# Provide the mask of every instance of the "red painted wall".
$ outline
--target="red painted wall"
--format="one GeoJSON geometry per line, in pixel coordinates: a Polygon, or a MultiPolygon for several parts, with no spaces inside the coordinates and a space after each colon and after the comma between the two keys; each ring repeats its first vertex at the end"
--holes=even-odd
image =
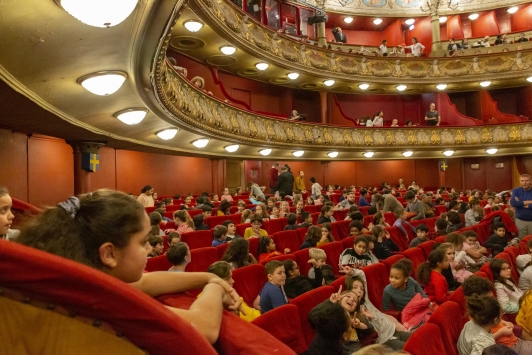
{"type": "Polygon", "coordinates": [[[512,32],[526,31],[532,29],[532,4],[526,6],[522,5],[519,9],[515,14],[511,15],[511,26],[512,32]]]}
{"type": "Polygon", "coordinates": [[[453,16],[449,17],[446,23],[447,37],[448,39],[452,38],[459,39],[463,39],[464,37],[463,29],[462,29],[460,16],[458,14],[457,16],[453,16]]]}
{"type": "Polygon", "coordinates": [[[413,37],[416,37],[419,42],[425,46],[424,52],[427,56],[430,54],[432,45],[432,29],[431,24],[430,17],[426,17],[416,21],[414,29],[411,31],[407,29],[405,37],[406,44],[410,45],[413,37]]]}
{"type": "Polygon", "coordinates": [[[514,91],[516,92],[516,101],[517,105],[516,114],[525,116],[532,119],[532,86],[527,86],[514,91]]]}
{"type": "Polygon", "coordinates": [[[506,11],[502,12],[500,12],[496,13],[496,17],[497,23],[499,27],[500,33],[508,33],[512,32],[511,19],[511,14],[510,14],[506,11]]]}
{"type": "Polygon", "coordinates": [[[26,201],[29,199],[28,190],[28,137],[24,134],[3,129],[0,129],[0,145],[2,148],[2,153],[0,156],[0,165],[3,169],[0,169],[0,185],[8,188],[12,197],[26,201]]]}
{"type": "Polygon", "coordinates": [[[431,103],[435,103],[436,109],[440,114],[442,126],[461,126],[476,125],[478,122],[471,118],[460,113],[451,101],[446,93],[437,93],[433,94],[421,94],[421,113],[420,117],[421,125],[426,125],[424,118],[427,111],[429,111],[431,103]]]}
{"type": "MultiPolygon", "coordinates": [[[[91,189],[95,190],[103,188],[117,189],[116,170],[116,150],[111,148],[101,147],[98,152],[100,161],[99,170],[91,175],[91,189]]],[[[135,190],[130,192],[137,192],[135,190]]]]}
{"type": "MultiPolygon", "coordinates": [[[[356,31],[352,30],[342,29],[343,32],[346,36],[347,40],[347,44],[352,44],[368,46],[379,46],[385,37],[382,31],[356,31]]],[[[326,38],[327,42],[331,42],[334,38],[332,32],[332,28],[326,28],[326,38]]]]}
{"type": "MultiPolygon", "coordinates": [[[[396,46],[401,44],[405,42],[405,39],[404,39],[402,27],[403,23],[401,19],[398,19],[395,21],[383,31],[384,37],[383,39],[387,39],[387,42],[388,46],[396,46]]],[[[409,44],[411,43],[406,43],[409,44]]]]}
{"type": "Polygon", "coordinates": [[[475,20],[471,21],[472,37],[476,37],[491,36],[499,34],[500,32],[495,13],[495,11],[488,11],[490,12],[481,13],[479,17],[475,20]]]}
{"type": "Polygon", "coordinates": [[[482,189],[480,190],[490,189],[496,191],[500,191],[512,188],[511,161],[511,157],[481,157],[477,158],[465,158],[464,161],[465,189],[482,189]],[[495,167],[497,163],[502,163],[504,168],[497,168],[495,167]],[[473,169],[471,164],[478,164],[478,169],[473,169]]]}

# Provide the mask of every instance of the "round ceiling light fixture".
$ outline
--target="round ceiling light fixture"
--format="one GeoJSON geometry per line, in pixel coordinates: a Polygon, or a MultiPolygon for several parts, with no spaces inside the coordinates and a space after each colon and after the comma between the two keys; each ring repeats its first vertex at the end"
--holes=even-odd
{"type": "Polygon", "coordinates": [[[304,152],[305,151],[294,151],[292,154],[297,157],[299,157],[303,156],[304,152]]]}
{"type": "Polygon", "coordinates": [[[497,148],[488,148],[490,149],[486,149],[486,153],[487,153],[491,155],[496,154],[498,150],[497,148]]]}
{"type": "Polygon", "coordinates": [[[156,135],[160,138],[164,140],[169,140],[175,137],[178,131],[178,129],[176,128],[169,128],[171,129],[167,129],[157,132],[156,135]]]}
{"type": "Polygon", "coordinates": [[[323,84],[329,87],[333,85],[334,85],[335,81],[336,80],[328,79],[330,80],[326,80],[322,83],[325,83],[323,84]]]}
{"type": "Polygon", "coordinates": [[[147,109],[143,108],[130,108],[128,109],[122,110],[115,113],[112,115],[124,123],[130,125],[134,125],[140,123],[145,117],[148,111],[147,109]]]}
{"type": "Polygon", "coordinates": [[[410,19],[405,20],[405,24],[409,25],[409,26],[413,24],[414,24],[415,21],[416,20],[412,18],[410,19]]]}
{"type": "Polygon", "coordinates": [[[383,21],[382,19],[378,18],[377,18],[373,20],[373,23],[376,25],[380,25],[383,21]]]}
{"type": "Polygon", "coordinates": [[[262,71],[266,70],[269,66],[269,64],[264,62],[259,62],[261,63],[257,63],[255,66],[257,69],[262,71]]]}
{"type": "Polygon", "coordinates": [[[76,81],[81,85],[87,90],[92,93],[97,95],[104,96],[110,95],[116,92],[120,88],[127,78],[127,73],[120,71],[101,71],[82,76],[76,81]]]}
{"type": "Polygon", "coordinates": [[[529,82],[532,82],[532,76],[530,78],[529,76],[526,80],[529,82]]]}
{"type": "Polygon", "coordinates": [[[56,3],[72,16],[84,23],[91,26],[103,28],[108,28],[116,25],[124,21],[133,11],[137,4],[138,0],[116,0],[112,1],[106,0],[55,0],[56,3]]]}
{"type": "Polygon", "coordinates": [[[491,81],[482,81],[484,82],[480,82],[479,85],[483,87],[487,87],[491,85],[491,81]]]}
{"type": "Polygon", "coordinates": [[[339,152],[335,152],[337,151],[333,152],[330,152],[326,154],[331,158],[336,158],[338,156],[339,152]]]}
{"type": "Polygon", "coordinates": [[[437,87],[436,88],[439,90],[445,90],[447,88],[447,84],[439,84],[435,86],[437,87]]]}
{"type": "Polygon", "coordinates": [[[448,18],[445,16],[441,16],[440,18],[439,16],[439,21],[440,23],[444,23],[446,22],[448,18]]]}
{"type": "Polygon", "coordinates": [[[413,155],[413,151],[406,151],[401,154],[405,157],[409,157],[413,155]]]}
{"type": "Polygon", "coordinates": [[[236,48],[233,46],[229,45],[225,45],[220,48],[220,49],[223,54],[227,55],[231,55],[235,53],[236,52],[236,48]]]}
{"type": "Polygon", "coordinates": [[[183,23],[183,24],[186,29],[191,32],[197,32],[202,28],[204,24],[201,21],[197,20],[188,20],[183,23]]]}
{"type": "Polygon", "coordinates": [[[444,155],[448,157],[452,156],[454,153],[454,151],[452,150],[447,150],[443,152],[444,155]]]}
{"type": "Polygon", "coordinates": [[[407,89],[407,86],[405,85],[400,85],[396,86],[396,89],[399,91],[403,91],[407,89]]]}
{"type": "Polygon", "coordinates": [[[239,149],[239,145],[237,144],[232,144],[234,145],[229,145],[224,147],[225,150],[231,153],[235,152],[239,149]]]}
{"type": "Polygon", "coordinates": [[[272,151],[272,149],[263,149],[259,151],[260,154],[264,156],[268,156],[272,151]]]}
{"type": "Polygon", "coordinates": [[[195,147],[199,148],[203,148],[207,146],[210,140],[211,139],[205,138],[201,138],[203,139],[198,139],[192,142],[191,142],[195,147]]]}
{"type": "Polygon", "coordinates": [[[471,20],[476,20],[479,16],[479,14],[478,13],[475,13],[471,14],[467,17],[471,20]]]}
{"type": "Polygon", "coordinates": [[[358,86],[361,90],[366,90],[368,89],[370,85],[366,83],[363,83],[358,86]]]}
{"type": "Polygon", "coordinates": [[[508,13],[513,14],[517,12],[518,11],[518,7],[516,6],[512,7],[510,7],[507,11],[508,13]]]}
{"type": "Polygon", "coordinates": [[[374,156],[374,152],[370,151],[368,152],[363,153],[363,156],[367,158],[370,158],[374,156]]]}
{"type": "Polygon", "coordinates": [[[294,80],[298,78],[300,74],[295,72],[290,72],[292,73],[287,74],[288,78],[292,80],[294,80]]]}
{"type": "Polygon", "coordinates": [[[353,22],[353,17],[345,17],[344,20],[345,23],[349,24],[353,22]]]}

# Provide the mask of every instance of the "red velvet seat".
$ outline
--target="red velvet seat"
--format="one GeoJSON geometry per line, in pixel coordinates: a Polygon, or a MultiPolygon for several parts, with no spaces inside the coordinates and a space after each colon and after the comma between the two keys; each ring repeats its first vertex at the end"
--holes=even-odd
{"type": "Polygon", "coordinates": [[[265,265],[270,261],[275,260],[282,262],[289,259],[296,261],[297,264],[296,258],[294,254],[280,254],[282,255],[275,256],[268,259],[266,259],[260,262],[260,264],[265,265]]]}
{"type": "Polygon", "coordinates": [[[146,264],[145,271],[151,272],[158,271],[166,271],[173,266],[168,260],[167,256],[165,255],[159,255],[161,256],[151,257],[153,258],[148,258],[146,264]]]}
{"type": "Polygon", "coordinates": [[[238,224],[234,227],[236,227],[236,234],[240,235],[240,236],[244,237],[245,231],[246,229],[251,227],[251,224],[249,223],[240,223],[242,224],[238,224]]]}
{"type": "Polygon", "coordinates": [[[482,246],[486,241],[493,233],[491,229],[491,223],[479,224],[481,223],[478,224],[473,226],[473,230],[477,233],[478,237],[478,241],[482,246]]]}
{"type": "Polygon", "coordinates": [[[333,216],[337,221],[341,221],[345,219],[346,216],[349,211],[350,210],[337,210],[333,212],[333,216]]]}
{"type": "Polygon", "coordinates": [[[433,240],[436,242],[440,243],[444,243],[446,238],[446,235],[442,235],[437,237],[433,240]]]}
{"type": "Polygon", "coordinates": [[[385,265],[386,265],[388,271],[388,275],[393,265],[397,262],[406,257],[402,254],[395,254],[380,262],[385,265]]]}
{"type": "MultiPolygon", "coordinates": [[[[14,291],[29,299],[31,305],[37,307],[39,303],[50,304],[68,309],[75,309],[74,314],[92,320],[97,320],[111,326],[110,331],[119,332],[130,342],[150,354],[172,354],[179,348],[181,353],[214,355],[216,353],[210,344],[189,324],[167,309],[153,298],[123,282],[111,276],[97,270],[61,257],[15,243],[0,240],[0,288],[14,291]]],[[[21,318],[19,323],[23,324],[27,321],[21,318]]],[[[26,320],[33,324],[34,319],[26,320]]],[[[16,342],[17,338],[10,341],[16,342]]]]}
{"type": "Polygon", "coordinates": [[[338,232],[337,237],[341,240],[349,236],[350,232],[349,224],[353,221],[349,220],[341,220],[343,221],[334,222],[335,225],[338,232]]]}
{"type": "Polygon", "coordinates": [[[461,314],[464,318],[464,321],[468,321],[468,319],[466,316],[467,313],[466,302],[462,286],[460,286],[453,292],[449,298],[449,301],[451,301],[455,302],[460,306],[461,314]]]}
{"type": "Polygon", "coordinates": [[[298,242],[299,240],[300,245],[304,242],[306,234],[308,230],[309,229],[305,227],[301,227],[296,229],[296,233],[298,237],[298,242]]]}
{"type": "Polygon", "coordinates": [[[318,220],[321,213],[322,212],[313,212],[315,213],[311,213],[312,218],[313,220],[312,224],[315,225],[319,224],[318,223],[318,220]]]}
{"type": "Polygon", "coordinates": [[[435,209],[435,214],[436,216],[440,216],[442,214],[447,212],[447,207],[444,205],[437,205],[433,208],[435,209]]]}
{"type": "Polygon", "coordinates": [[[226,250],[229,246],[231,244],[226,243],[225,244],[221,244],[216,247],[218,255],[218,259],[221,260],[226,250]]]}
{"type": "Polygon", "coordinates": [[[399,248],[401,252],[409,248],[409,242],[404,235],[397,227],[393,226],[389,227],[385,227],[384,229],[389,232],[391,238],[396,244],[399,248]]]}
{"type": "Polygon", "coordinates": [[[334,242],[328,243],[319,247],[319,248],[324,250],[327,256],[327,262],[332,268],[334,275],[339,275],[339,262],[340,256],[344,250],[342,242],[334,242]]]}
{"type": "Polygon", "coordinates": [[[241,220],[241,215],[237,214],[233,214],[229,215],[225,215],[221,216],[212,215],[212,216],[207,218],[204,222],[206,224],[212,229],[216,226],[218,225],[222,225],[225,221],[229,220],[233,221],[234,224],[239,224],[241,220]]]}
{"type": "Polygon", "coordinates": [[[250,238],[247,240],[249,244],[249,251],[258,261],[258,249],[259,239],[257,238],[250,238]]]}
{"type": "Polygon", "coordinates": [[[284,252],[285,248],[289,248],[291,253],[292,253],[300,249],[301,243],[300,245],[296,230],[289,230],[287,231],[283,231],[275,233],[271,236],[274,240],[278,251],[284,252]]]}
{"type": "Polygon", "coordinates": [[[322,206],[320,205],[305,205],[304,208],[304,210],[309,212],[312,213],[318,212],[320,211],[322,206]]]}
{"type": "Polygon", "coordinates": [[[190,250],[201,248],[210,247],[212,246],[213,238],[213,232],[210,230],[200,230],[196,231],[185,233],[181,235],[181,241],[187,243],[190,250]]]}
{"type": "Polygon", "coordinates": [[[312,265],[308,263],[309,258],[310,260],[309,252],[309,248],[306,249],[300,250],[299,250],[294,253],[293,254],[295,258],[295,260],[300,269],[300,271],[301,275],[306,276],[307,276],[309,271],[312,266],[312,265]]]}
{"type": "Polygon", "coordinates": [[[254,264],[233,270],[232,275],[234,282],[235,280],[233,287],[249,306],[252,307],[254,300],[260,292],[267,281],[267,277],[264,265],[258,264],[254,264]]]}
{"type": "MultiPolygon", "coordinates": [[[[448,300],[438,307],[429,319],[428,323],[437,325],[440,329],[442,342],[446,350],[447,354],[457,354],[457,342],[463,327],[465,323],[462,317],[460,306],[456,303],[448,300]]],[[[431,342],[433,339],[431,336],[431,342]]]]}
{"type": "Polygon", "coordinates": [[[406,250],[403,252],[404,256],[412,261],[413,267],[413,275],[416,275],[417,269],[420,264],[426,261],[426,259],[423,251],[421,248],[415,247],[416,248],[411,248],[406,250]]]}
{"type": "Polygon", "coordinates": [[[307,345],[308,346],[312,341],[315,333],[308,319],[308,315],[311,310],[316,306],[324,301],[328,299],[335,290],[332,286],[323,286],[305,293],[293,299],[290,303],[298,307],[299,314],[301,325],[302,333],[304,338],[307,345]]]}
{"type": "Polygon", "coordinates": [[[209,266],[214,262],[218,261],[218,253],[216,248],[212,247],[207,247],[205,248],[201,248],[190,250],[191,258],[191,262],[187,266],[186,271],[191,272],[206,272],[209,266]]]}
{"type": "Polygon", "coordinates": [[[385,221],[386,222],[391,226],[395,223],[396,219],[396,218],[393,212],[387,212],[383,214],[385,221]]]}
{"type": "Polygon", "coordinates": [[[367,283],[367,288],[366,290],[368,297],[374,306],[381,310],[382,310],[382,296],[384,288],[389,284],[389,273],[386,265],[380,263],[372,264],[367,266],[362,269],[366,275],[367,283]]]}
{"type": "Polygon", "coordinates": [[[274,309],[262,315],[251,322],[253,324],[273,335],[277,339],[292,349],[295,353],[303,353],[308,347],[303,336],[298,307],[292,304],[287,304],[274,309]]]}
{"type": "Polygon", "coordinates": [[[267,227],[265,226],[264,225],[263,229],[267,230],[268,234],[271,235],[277,232],[283,231],[284,227],[283,225],[283,221],[280,219],[272,219],[267,222],[269,222],[267,227]]]}
{"type": "Polygon", "coordinates": [[[368,212],[370,207],[368,206],[361,206],[363,207],[359,207],[359,211],[363,213],[366,217],[368,214],[368,212]]]}
{"type": "Polygon", "coordinates": [[[441,338],[441,333],[439,327],[434,324],[427,323],[423,325],[414,332],[412,334],[405,344],[403,350],[413,355],[446,355],[450,354],[446,350],[441,338]]]}
{"type": "Polygon", "coordinates": [[[347,277],[346,275],[345,275],[338,278],[329,285],[335,288],[335,292],[338,292],[340,288],[341,285],[342,287],[342,291],[345,291],[345,281],[347,277]]]}
{"type": "Polygon", "coordinates": [[[354,240],[356,239],[356,236],[351,236],[353,237],[348,237],[343,239],[342,242],[344,249],[351,248],[353,248],[354,244],[354,240]]]}
{"type": "Polygon", "coordinates": [[[422,250],[424,254],[425,260],[427,260],[429,255],[431,252],[433,247],[436,242],[434,241],[427,241],[425,242],[424,242],[419,245],[418,244],[418,248],[422,249],[422,250]]]}
{"type": "Polygon", "coordinates": [[[494,280],[493,274],[490,268],[490,263],[485,263],[480,269],[481,272],[485,273],[489,280],[490,280],[493,284],[494,280]]]}

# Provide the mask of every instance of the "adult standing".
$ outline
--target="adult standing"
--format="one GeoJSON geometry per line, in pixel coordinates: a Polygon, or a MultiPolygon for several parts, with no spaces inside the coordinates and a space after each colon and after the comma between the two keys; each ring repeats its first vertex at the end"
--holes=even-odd
{"type": "Polygon", "coordinates": [[[147,185],[142,188],[141,193],[138,197],[137,200],[139,203],[145,207],[154,207],[155,203],[153,196],[154,190],[152,186],[148,185],[147,185]]]}
{"type": "Polygon", "coordinates": [[[306,192],[306,188],[304,178],[304,173],[303,171],[299,171],[299,175],[295,178],[294,188],[295,190],[299,190],[303,193],[306,192]]]}
{"type": "Polygon", "coordinates": [[[522,174],[520,177],[520,183],[521,187],[513,188],[510,201],[510,205],[515,208],[516,224],[519,231],[519,240],[526,236],[532,234],[532,186],[530,174],[522,174]]]}
{"type": "Polygon", "coordinates": [[[346,35],[342,32],[342,29],[338,26],[337,26],[332,29],[332,32],[334,36],[334,42],[341,43],[347,43],[346,35]]]}
{"type": "Polygon", "coordinates": [[[416,37],[413,37],[412,40],[412,45],[403,47],[406,48],[410,48],[412,53],[412,56],[416,57],[420,57],[423,52],[425,48],[425,46],[419,43],[416,37]]]}
{"type": "Polygon", "coordinates": [[[288,167],[286,165],[281,167],[281,174],[278,176],[276,186],[275,184],[274,189],[275,191],[284,192],[285,196],[291,196],[292,194],[294,182],[294,177],[292,173],[288,171],[288,167]]]}
{"type": "Polygon", "coordinates": [[[441,118],[439,114],[435,109],[435,104],[431,102],[430,107],[425,116],[425,122],[426,120],[428,126],[439,126],[440,124],[441,118]]]}
{"type": "Polygon", "coordinates": [[[377,206],[377,211],[382,210],[382,213],[390,212],[394,212],[404,209],[402,205],[393,195],[389,194],[383,194],[385,195],[377,194],[372,195],[372,200],[377,206]]]}
{"type": "Polygon", "coordinates": [[[270,191],[272,194],[275,193],[276,189],[275,191],[274,187],[276,185],[279,173],[278,168],[279,170],[279,164],[275,162],[269,172],[269,183],[270,191]]]}

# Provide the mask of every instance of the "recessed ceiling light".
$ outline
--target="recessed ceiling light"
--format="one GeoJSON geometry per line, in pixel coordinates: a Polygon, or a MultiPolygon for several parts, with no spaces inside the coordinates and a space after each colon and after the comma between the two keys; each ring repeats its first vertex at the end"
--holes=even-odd
{"type": "Polygon", "coordinates": [[[405,157],[409,157],[413,155],[413,151],[406,151],[401,154],[405,157]]]}
{"type": "Polygon", "coordinates": [[[439,90],[445,90],[447,88],[447,84],[439,84],[435,86],[437,87],[436,88],[439,90]]]}
{"type": "Polygon", "coordinates": [[[123,72],[119,71],[102,71],[99,72],[88,74],[78,79],[77,82],[82,85],[85,89],[94,94],[102,96],[110,95],[116,92],[122,85],[127,78],[127,74],[123,72]]]}
{"type": "Polygon", "coordinates": [[[491,155],[496,154],[498,150],[497,148],[489,148],[491,149],[486,149],[486,152],[491,155]]]}
{"type": "Polygon", "coordinates": [[[349,23],[353,22],[353,18],[351,17],[345,17],[344,20],[344,22],[349,24],[349,23]]]}
{"type": "Polygon", "coordinates": [[[415,20],[416,19],[407,19],[406,21],[405,19],[405,24],[410,25],[414,24],[415,20]]]}
{"type": "Polygon", "coordinates": [[[526,79],[527,81],[532,82],[532,76],[530,77],[529,77],[526,79]]]}
{"type": "Polygon", "coordinates": [[[262,71],[266,70],[269,66],[269,64],[264,62],[260,62],[255,65],[257,69],[261,70],[262,71]]]}
{"type": "Polygon", "coordinates": [[[479,16],[479,14],[478,13],[475,13],[471,14],[467,17],[471,20],[476,20],[479,16]]]}
{"type": "Polygon", "coordinates": [[[405,85],[400,85],[396,86],[396,89],[399,91],[403,91],[407,89],[407,86],[405,85]]]}
{"type": "Polygon", "coordinates": [[[203,23],[198,20],[187,20],[189,21],[185,21],[184,24],[185,28],[191,32],[197,32],[203,27],[203,23]]]}
{"type": "Polygon", "coordinates": [[[203,139],[198,139],[192,142],[193,145],[198,148],[203,148],[207,146],[209,142],[209,139],[207,138],[201,138],[203,139]]]}
{"type": "Polygon", "coordinates": [[[363,156],[367,158],[369,158],[373,157],[374,153],[375,152],[370,152],[372,151],[363,153],[363,156]]]}
{"type": "Polygon", "coordinates": [[[325,80],[323,83],[325,84],[323,85],[330,86],[334,85],[335,81],[336,80],[325,80]]]}
{"type": "Polygon", "coordinates": [[[410,25],[409,28],[410,31],[414,30],[415,26],[416,25],[410,25]]]}
{"type": "Polygon", "coordinates": [[[336,158],[338,156],[339,152],[330,152],[326,154],[331,158],[336,158]]]}
{"type": "Polygon", "coordinates": [[[272,151],[272,149],[263,149],[259,151],[260,154],[264,156],[265,156],[269,155],[272,151]]]}
{"type": "Polygon", "coordinates": [[[225,150],[232,153],[233,152],[237,151],[239,149],[239,145],[237,144],[232,144],[234,145],[229,145],[224,147],[225,150]]]}
{"type": "Polygon", "coordinates": [[[448,18],[445,16],[441,16],[440,18],[439,16],[439,21],[440,23],[444,23],[446,22],[448,18]]]}
{"type": "Polygon", "coordinates": [[[225,45],[220,48],[221,52],[226,55],[231,55],[235,53],[236,52],[236,48],[230,45],[225,45]]]}
{"type": "Polygon", "coordinates": [[[365,90],[368,89],[370,85],[366,83],[363,83],[359,85],[359,87],[361,90],[365,90]]]}
{"type": "Polygon", "coordinates": [[[373,23],[376,25],[380,25],[383,21],[382,19],[378,18],[377,18],[373,20],[373,23]]]}
{"type": "Polygon", "coordinates": [[[511,14],[512,14],[518,11],[518,7],[516,6],[512,7],[511,7],[506,11],[511,14]]]}
{"type": "Polygon", "coordinates": [[[443,152],[444,155],[450,157],[448,156],[452,156],[454,153],[454,151],[453,150],[447,150],[443,152]]]}
{"type": "Polygon", "coordinates": [[[484,82],[480,82],[479,85],[483,87],[487,87],[491,85],[491,81],[482,81],[484,82]]]}
{"type": "Polygon", "coordinates": [[[299,73],[293,72],[292,72],[287,75],[289,79],[294,80],[298,78],[299,77],[299,73]]]}
{"type": "Polygon", "coordinates": [[[304,151],[294,151],[292,154],[297,157],[301,157],[304,153],[304,151]]]}
{"type": "Polygon", "coordinates": [[[148,111],[147,109],[143,108],[131,108],[123,110],[122,110],[112,115],[117,118],[124,123],[130,125],[134,125],[140,123],[145,117],[148,111]]]}
{"type": "Polygon", "coordinates": [[[106,28],[114,26],[124,21],[133,11],[137,4],[138,0],[119,0],[115,1],[103,0],[55,0],[57,4],[61,6],[66,11],[71,15],[80,21],[88,25],[96,27],[106,28]]]}
{"type": "Polygon", "coordinates": [[[156,135],[160,138],[164,140],[169,140],[173,138],[174,138],[178,131],[178,129],[176,128],[170,128],[172,129],[167,129],[157,132],[156,135]]]}

